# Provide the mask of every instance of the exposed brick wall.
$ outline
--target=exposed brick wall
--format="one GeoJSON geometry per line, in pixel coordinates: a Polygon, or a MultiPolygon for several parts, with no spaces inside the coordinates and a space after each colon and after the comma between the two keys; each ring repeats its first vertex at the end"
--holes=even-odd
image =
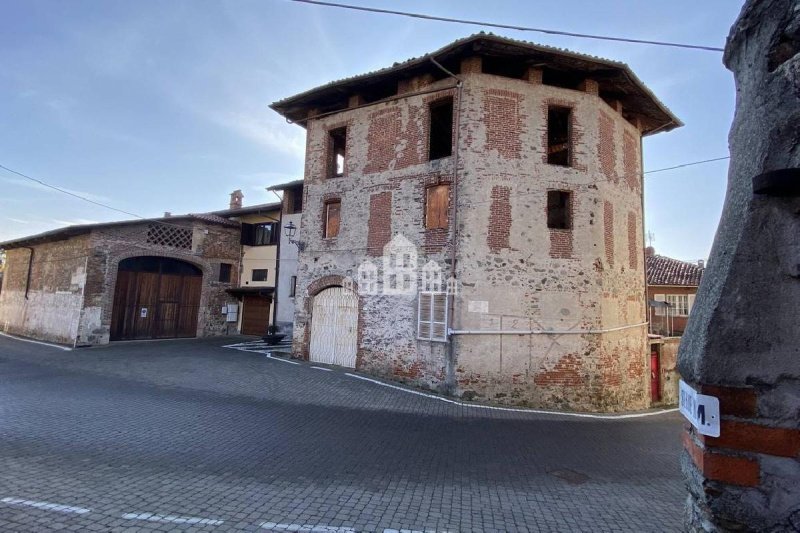
{"type": "Polygon", "coordinates": [[[384,246],[391,240],[392,202],[392,194],[390,190],[370,195],[370,205],[368,227],[367,250],[368,254],[372,256],[378,256],[382,255],[384,246]]]}
{"type": "Polygon", "coordinates": [[[613,267],[615,254],[614,247],[615,236],[614,231],[614,207],[612,203],[606,200],[604,204],[603,218],[604,222],[604,236],[605,254],[608,265],[613,267]]]}
{"type": "Polygon", "coordinates": [[[630,132],[626,131],[623,136],[623,163],[626,183],[634,191],[640,191],[641,183],[641,179],[640,174],[641,170],[638,156],[639,148],[639,143],[630,132]]]}
{"type": "Polygon", "coordinates": [[[638,245],[638,240],[637,236],[641,229],[638,223],[636,214],[629,210],[627,223],[628,237],[629,267],[634,270],[638,270],[639,258],[641,251],[638,245]]]}
{"type": "Polygon", "coordinates": [[[550,229],[549,231],[550,243],[549,254],[551,258],[558,259],[568,259],[572,258],[573,252],[573,235],[572,230],[558,229],[550,229]]]}
{"type": "Polygon", "coordinates": [[[524,120],[528,117],[520,111],[521,94],[499,89],[487,89],[484,94],[485,101],[484,108],[484,121],[486,132],[486,150],[496,150],[500,156],[511,159],[519,159],[521,155],[521,143],[520,136],[522,132],[524,120]]]}
{"type": "Polygon", "coordinates": [[[505,248],[510,248],[509,240],[512,222],[512,216],[510,200],[510,188],[503,186],[493,186],[491,192],[491,202],[489,221],[487,229],[487,245],[492,253],[498,253],[505,248]]]}
{"type": "Polygon", "coordinates": [[[367,158],[368,162],[364,169],[364,173],[371,173],[382,172],[390,169],[390,164],[394,162],[396,155],[396,149],[402,128],[401,111],[397,106],[378,110],[371,113],[367,138],[368,153],[367,158]]]}
{"type": "Polygon", "coordinates": [[[601,111],[599,114],[599,129],[598,156],[600,167],[606,179],[614,183],[618,183],[618,178],[616,170],[616,143],[614,133],[614,121],[608,114],[601,111]]]}
{"type": "Polygon", "coordinates": [[[534,384],[542,386],[577,387],[585,385],[586,379],[583,374],[581,359],[576,354],[567,354],[559,359],[552,369],[539,372],[534,378],[534,384]]]}

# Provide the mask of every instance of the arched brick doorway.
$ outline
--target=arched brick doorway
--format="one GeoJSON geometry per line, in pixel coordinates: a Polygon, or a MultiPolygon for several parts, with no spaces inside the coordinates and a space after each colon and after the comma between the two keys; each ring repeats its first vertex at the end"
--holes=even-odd
{"type": "Polygon", "coordinates": [[[202,271],[196,266],[184,261],[167,257],[139,256],[126,259],[119,263],[112,313],[110,341],[123,340],[192,337],[196,337],[198,316],[202,287],[202,271]]]}
{"type": "Polygon", "coordinates": [[[330,287],[321,291],[314,297],[312,311],[311,335],[309,355],[310,361],[347,367],[355,369],[357,356],[358,336],[359,304],[358,297],[353,291],[343,287],[330,287]]]}

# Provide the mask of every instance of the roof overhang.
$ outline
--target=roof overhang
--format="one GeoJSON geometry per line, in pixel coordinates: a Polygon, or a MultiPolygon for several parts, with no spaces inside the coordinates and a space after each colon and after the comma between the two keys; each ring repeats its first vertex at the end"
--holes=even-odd
{"type": "Polygon", "coordinates": [[[458,72],[461,58],[477,55],[511,61],[517,66],[535,66],[561,74],[593,79],[598,82],[602,97],[621,101],[625,109],[643,119],[643,135],[669,130],[682,126],[682,122],[641,82],[626,64],[566,50],[488,34],[478,34],[456,41],[434,52],[376,71],[332,82],[274,103],[270,107],[291,121],[300,122],[308,119],[308,111],[312,109],[319,113],[346,109],[349,96],[356,94],[374,93],[388,97],[392,87],[400,80],[423,74],[432,74],[436,80],[447,76],[433,64],[432,59],[454,72],[458,72]]]}
{"type": "Polygon", "coordinates": [[[259,296],[271,300],[275,290],[274,287],[239,287],[235,288],[226,289],[225,292],[239,298],[245,295],[250,295],[259,296]]]}

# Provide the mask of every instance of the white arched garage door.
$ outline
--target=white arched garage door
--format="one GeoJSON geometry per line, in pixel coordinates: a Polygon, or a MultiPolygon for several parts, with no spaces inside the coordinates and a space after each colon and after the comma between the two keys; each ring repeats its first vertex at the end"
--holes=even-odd
{"type": "Polygon", "coordinates": [[[314,297],[312,312],[310,349],[310,361],[315,362],[354,368],[356,362],[358,311],[358,298],[355,293],[342,287],[332,287],[322,291],[314,297]]]}

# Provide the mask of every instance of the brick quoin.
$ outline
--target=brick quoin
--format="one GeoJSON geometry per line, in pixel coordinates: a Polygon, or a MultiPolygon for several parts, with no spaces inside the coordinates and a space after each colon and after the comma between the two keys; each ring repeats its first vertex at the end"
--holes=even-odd
{"type": "Polygon", "coordinates": [[[721,420],[720,437],[702,437],[702,441],[707,448],[721,448],[758,453],[782,457],[790,457],[794,458],[800,456],[800,430],[787,428],[772,428],[751,423],[728,420],[721,420]]]}
{"type": "Polygon", "coordinates": [[[614,135],[614,121],[607,113],[600,112],[599,127],[598,155],[601,169],[606,179],[614,183],[618,183],[618,177],[616,171],[616,147],[614,135]]]}
{"type": "Polygon", "coordinates": [[[756,390],[752,388],[736,387],[726,387],[710,385],[701,385],[701,393],[714,396],[719,399],[721,416],[754,417],[757,415],[757,395],[756,390]]]}
{"type": "Polygon", "coordinates": [[[608,201],[604,201],[604,234],[605,252],[607,261],[610,266],[614,266],[614,208],[612,203],[608,201]]]}
{"type": "Polygon", "coordinates": [[[629,267],[635,271],[638,267],[639,248],[637,244],[638,223],[636,214],[631,210],[628,214],[627,226],[628,232],[629,267]]]}
{"type": "Polygon", "coordinates": [[[390,190],[370,195],[370,205],[368,225],[367,250],[368,254],[372,256],[378,256],[382,255],[384,247],[391,239],[392,192],[390,190]]]}
{"type": "Polygon", "coordinates": [[[638,144],[636,139],[630,133],[626,131],[623,136],[623,163],[626,182],[631,189],[638,192],[640,189],[640,167],[638,159],[638,144]]]}
{"type": "Polygon", "coordinates": [[[493,186],[491,193],[491,201],[489,222],[487,234],[487,245],[492,253],[498,253],[504,248],[510,248],[509,240],[512,221],[510,199],[510,188],[505,186],[493,186]]]}
{"type": "Polygon", "coordinates": [[[760,469],[758,461],[749,458],[715,453],[700,447],[689,433],[683,432],[683,446],[703,476],[710,480],[746,487],[757,487],[760,482],[760,469]]]}
{"type": "Polygon", "coordinates": [[[500,89],[486,89],[484,93],[484,122],[486,129],[486,150],[496,150],[500,156],[510,159],[520,159],[522,147],[521,136],[523,129],[523,122],[527,117],[520,112],[520,103],[524,96],[520,94],[500,89]]]}

